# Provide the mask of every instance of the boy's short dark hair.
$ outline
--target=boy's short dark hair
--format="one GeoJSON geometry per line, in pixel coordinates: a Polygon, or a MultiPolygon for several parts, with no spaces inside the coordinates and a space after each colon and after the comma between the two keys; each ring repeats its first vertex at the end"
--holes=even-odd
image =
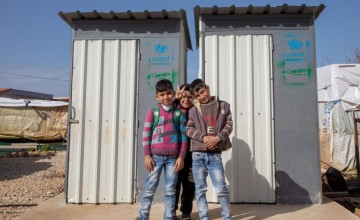
{"type": "Polygon", "coordinates": [[[193,91],[197,92],[200,88],[202,88],[206,87],[206,85],[202,79],[197,79],[193,80],[193,81],[190,86],[191,92],[195,92],[193,91]]]}
{"type": "Polygon", "coordinates": [[[157,82],[155,88],[156,86],[156,93],[163,92],[169,90],[174,90],[173,87],[172,82],[170,80],[166,79],[162,79],[157,82]]]}
{"type": "Polygon", "coordinates": [[[186,83],[187,84],[184,84],[180,86],[180,90],[184,89],[184,91],[188,91],[191,92],[190,84],[186,83]]]}

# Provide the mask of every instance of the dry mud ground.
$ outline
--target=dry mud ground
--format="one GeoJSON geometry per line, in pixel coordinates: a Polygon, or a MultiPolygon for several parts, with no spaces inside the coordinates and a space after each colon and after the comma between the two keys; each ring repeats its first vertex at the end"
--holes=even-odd
{"type": "Polygon", "coordinates": [[[19,216],[33,208],[41,202],[49,199],[63,192],[64,188],[66,153],[65,151],[58,151],[55,155],[51,156],[44,155],[36,157],[22,157],[0,158],[0,219],[13,219],[19,216]]]}

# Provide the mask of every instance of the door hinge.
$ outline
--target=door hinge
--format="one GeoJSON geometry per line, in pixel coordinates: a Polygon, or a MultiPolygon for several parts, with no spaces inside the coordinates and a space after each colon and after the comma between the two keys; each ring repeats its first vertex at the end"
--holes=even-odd
{"type": "Polygon", "coordinates": [[[79,123],[79,120],[71,119],[69,121],[70,124],[76,123],[79,123]]]}

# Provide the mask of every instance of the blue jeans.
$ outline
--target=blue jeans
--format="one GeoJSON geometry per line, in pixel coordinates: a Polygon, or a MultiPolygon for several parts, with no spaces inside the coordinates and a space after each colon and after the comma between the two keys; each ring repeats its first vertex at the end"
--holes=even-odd
{"type": "Polygon", "coordinates": [[[175,163],[178,157],[172,156],[168,156],[152,155],[153,159],[155,163],[154,170],[147,174],[147,176],[144,191],[141,200],[140,219],[145,220],[149,219],[150,210],[153,198],[160,180],[162,169],[164,169],[164,199],[165,207],[164,220],[172,220],[172,210],[174,210],[175,204],[175,198],[177,178],[178,174],[175,171],[175,163]]]}
{"type": "Polygon", "coordinates": [[[209,220],[208,212],[208,208],[206,196],[207,188],[206,178],[209,173],[213,185],[216,191],[222,209],[221,214],[225,220],[231,219],[230,209],[230,205],[229,192],[226,186],[223,164],[222,165],[221,153],[213,153],[197,152],[193,152],[192,155],[193,163],[192,167],[195,184],[195,197],[199,212],[199,216],[201,220],[209,220]]]}

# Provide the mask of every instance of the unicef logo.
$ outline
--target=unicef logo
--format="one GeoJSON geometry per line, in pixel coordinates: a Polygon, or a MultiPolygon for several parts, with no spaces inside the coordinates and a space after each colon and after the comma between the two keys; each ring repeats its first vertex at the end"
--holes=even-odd
{"type": "Polygon", "coordinates": [[[288,44],[291,50],[297,50],[301,49],[303,45],[302,41],[295,39],[291,39],[293,40],[288,41],[288,44]]]}
{"type": "Polygon", "coordinates": [[[154,46],[154,48],[156,52],[156,53],[161,54],[163,54],[167,52],[168,51],[168,47],[169,46],[165,45],[158,44],[154,46]]]}

